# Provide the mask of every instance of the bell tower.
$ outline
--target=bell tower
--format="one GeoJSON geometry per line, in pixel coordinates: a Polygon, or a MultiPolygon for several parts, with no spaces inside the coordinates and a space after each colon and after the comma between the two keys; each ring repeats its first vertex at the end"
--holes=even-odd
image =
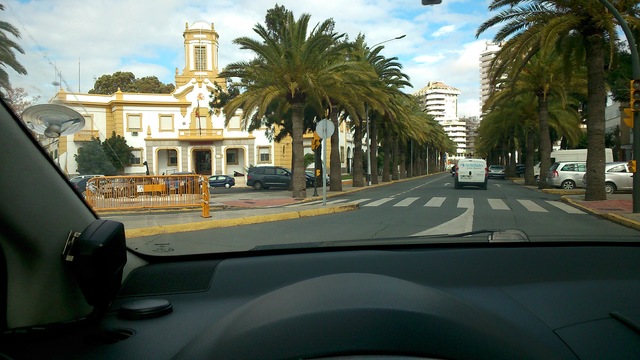
{"type": "Polygon", "coordinates": [[[200,81],[207,77],[212,82],[216,81],[218,77],[218,50],[219,44],[218,42],[219,34],[215,31],[213,23],[209,24],[204,22],[196,22],[190,26],[186,22],[183,36],[184,40],[185,62],[185,67],[180,75],[176,69],[175,79],[177,88],[184,85],[192,79],[200,81]]]}

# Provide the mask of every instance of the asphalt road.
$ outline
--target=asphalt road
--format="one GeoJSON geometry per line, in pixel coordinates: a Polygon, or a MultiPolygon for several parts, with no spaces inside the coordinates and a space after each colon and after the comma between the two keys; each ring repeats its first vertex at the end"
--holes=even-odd
{"type": "MultiPolygon", "coordinates": [[[[513,183],[507,180],[490,179],[488,189],[470,188],[454,189],[450,174],[442,174],[369,189],[330,199],[327,205],[358,202],[360,207],[357,211],[292,220],[174,234],[165,234],[137,239],[136,243],[144,247],[160,243],[173,248],[179,253],[244,250],[266,245],[353,240],[375,240],[420,235],[454,234],[486,229],[516,229],[525,232],[531,241],[632,241],[638,238],[639,232],[584,212],[560,201],[559,195],[541,193],[513,183]]],[[[298,204],[290,208],[299,211],[310,204],[298,204]]],[[[432,241],[450,241],[447,239],[436,239],[432,241]]]]}

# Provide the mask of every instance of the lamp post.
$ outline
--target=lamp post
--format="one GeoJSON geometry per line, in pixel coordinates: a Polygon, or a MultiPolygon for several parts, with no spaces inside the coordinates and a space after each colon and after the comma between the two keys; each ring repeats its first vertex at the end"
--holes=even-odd
{"type": "MultiPolygon", "coordinates": [[[[605,0],[599,0],[612,14],[615,17],[622,29],[628,42],[631,54],[632,72],[633,79],[640,79],[640,60],[635,39],[628,25],[621,15],[609,1],[605,0]]],[[[636,161],[640,160],[640,115],[637,111],[633,111],[633,157],[636,161]]],[[[632,197],[633,213],[640,213],[640,172],[636,172],[633,176],[633,190],[632,197]]]]}
{"type": "MultiPolygon", "coordinates": [[[[371,151],[370,130],[370,121],[368,113],[368,107],[365,103],[366,126],[367,140],[367,182],[368,186],[371,186],[371,178],[372,176],[371,171],[372,155],[371,151]]],[[[406,37],[406,33],[401,35],[375,44],[370,48],[374,48],[379,45],[392,41],[401,39],[406,37]]]]}

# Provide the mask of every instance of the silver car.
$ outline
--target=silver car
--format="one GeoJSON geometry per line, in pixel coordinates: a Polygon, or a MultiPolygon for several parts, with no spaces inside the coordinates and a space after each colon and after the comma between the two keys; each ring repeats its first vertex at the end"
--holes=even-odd
{"type": "Polygon", "coordinates": [[[571,162],[555,162],[550,168],[547,177],[547,183],[552,186],[569,190],[578,187],[578,184],[581,184],[586,171],[586,162],[573,161],[571,162]]]}
{"type": "MultiPolygon", "coordinates": [[[[628,191],[633,189],[633,173],[629,172],[628,166],[627,162],[611,162],[605,164],[605,193],[610,194],[616,191],[628,191]]],[[[587,187],[586,173],[583,177],[583,187],[587,187]]]]}

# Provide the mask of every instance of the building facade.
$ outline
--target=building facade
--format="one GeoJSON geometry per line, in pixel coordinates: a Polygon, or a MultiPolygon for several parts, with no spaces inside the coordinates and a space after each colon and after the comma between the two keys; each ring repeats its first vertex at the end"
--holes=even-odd
{"type": "MultiPolygon", "coordinates": [[[[55,97],[55,101],[69,106],[84,116],[86,121],[84,129],[74,135],[61,138],[58,161],[62,169],[71,175],[78,173],[74,156],[80,147],[93,138],[103,140],[115,134],[124,137],[133,150],[133,164],[125,168],[125,174],[144,174],[148,169],[150,174],[171,174],[177,172],[192,172],[205,175],[244,173],[249,166],[262,165],[275,165],[291,168],[291,137],[274,144],[266,135],[266,127],[249,133],[244,129],[238,116],[234,116],[226,123],[223,115],[218,111],[210,111],[209,103],[216,84],[224,87],[225,81],[219,77],[218,50],[218,35],[213,24],[198,22],[191,25],[186,24],[184,34],[185,63],[182,71],[175,70],[175,91],[170,94],[148,94],[117,92],[110,95],[59,92],[55,97]]],[[[347,167],[349,151],[353,148],[346,126],[340,126],[340,131],[342,155],[343,168],[347,167]]],[[[304,139],[305,153],[310,152],[313,135],[309,132],[304,139]]]]}
{"type": "Polygon", "coordinates": [[[435,120],[439,122],[457,120],[457,99],[461,92],[454,87],[447,85],[440,81],[434,81],[427,84],[427,85],[413,94],[413,95],[417,97],[423,110],[435,117],[435,120]]]}
{"type": "Polygon", "coordinates": [[[484,105],[492,92],[493,92],[494,88],[491,84],[490,79],[490,71],[491,63],[500,49],[502,45],[496,43],[490,42],[485,42],[485,49],[480,55],[480,114],[483,114],[483,109],[484,105]]]}

